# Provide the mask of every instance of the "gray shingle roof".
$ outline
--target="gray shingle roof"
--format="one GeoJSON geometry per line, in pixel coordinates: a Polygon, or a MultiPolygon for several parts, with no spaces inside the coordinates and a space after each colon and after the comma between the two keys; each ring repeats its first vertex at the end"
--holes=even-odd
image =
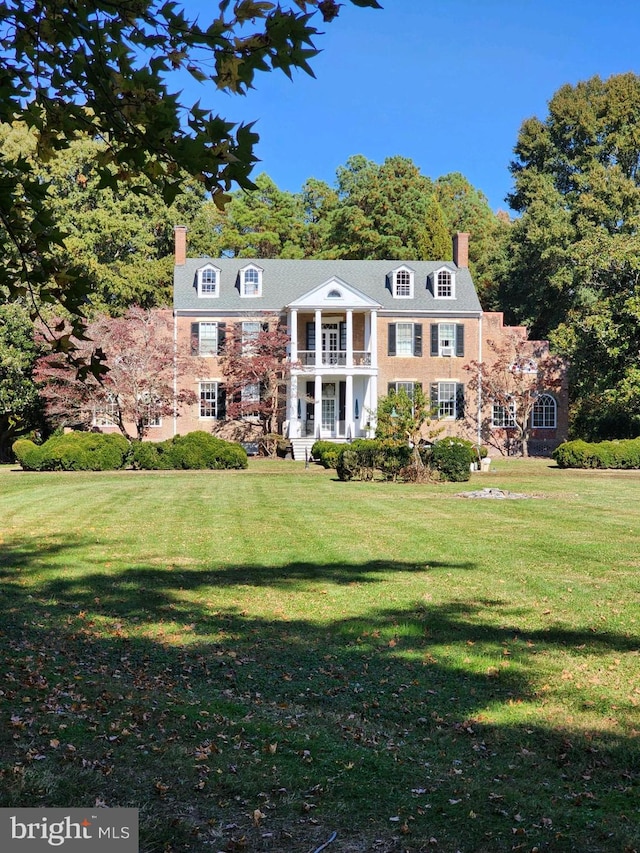
{"type": "Polygon", "coordinates": [[[468,268],[457,268],[451,261],[353,260],[300,260],[225,258],[187,258],[185,265],[174,267],[174,309],[185,311],[247,312],[264,311],[279,311],[308,292],[335,276],[381,305],[383,311],[450,313],[456,315],[481,312],[481,307],[468,268]],[[220,270],[220,292],[217,298],[199,298],[197,291],[197,270],[209,263],[220,270]],[[238,287],[240,270],[253,263],[263,270],[261,297],[242,298],[238,287]],[[428,283],[430,275],[444,267],[455,273],[455,299],[435,299],[428,283]],[[410,299],[393,298],[389,285],[389,275],[402,266],[414,271],[414,297],[410,299]]]}

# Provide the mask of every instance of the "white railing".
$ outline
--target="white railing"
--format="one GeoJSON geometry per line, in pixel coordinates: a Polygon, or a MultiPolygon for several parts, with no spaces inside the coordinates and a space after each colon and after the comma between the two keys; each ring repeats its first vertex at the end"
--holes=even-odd
{"type": "MultiPolygon", "coordinates": [[[[346,366],[347,355],[346,351],[321,351],[321,366],[346,366]]],[[[353,351],[353,366],[371,366],[371,353],[367,351],[353,351]]],[[[297,354],[299,362],[305,366],[315,366],[316,362],[316,352],[312,350],[303,351],[299,350],[297,354]]]]}

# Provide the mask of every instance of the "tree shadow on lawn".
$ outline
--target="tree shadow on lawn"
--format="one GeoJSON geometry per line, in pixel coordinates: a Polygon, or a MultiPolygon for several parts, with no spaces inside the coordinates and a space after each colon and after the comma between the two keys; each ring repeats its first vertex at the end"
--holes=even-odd
{"type": "MultiPolygon", "coordinates": [[[[283,588],[300,583],[383,583],[388,572],[449,570],[453,566],[378,562],[342,566],[304,563],[276,568],[244,566],[219,572],[142,566],[113,574],[96,571],[76,577],[62,568],[35,582],[46,566],[68,554],[70,564],[80,543],[71,539],[37,548],[24,543],[1,549],[0,647],[4,658],[0,708],[9,726],[0,737],[0,805],[93,806],[95,801],[141,807],[142,850],[184,850],[307,851],[325,841],[331,829],[341,829],[333,850],[418,851],[432,849],[437,838],[440,850],[509,851],[518,843],[551,851],[638,849],[638,752],[636,740],[614,732],[582,732],[569,720],[555,729],[518,716],[519,704],[535,703],[535,660],[526,643],[513,645],[520,632],[500,602],[487,600],[404,607],[388,607],[381,588],[377,606],[355,618],[267,620],[229,605],[210,607],[206,597],[185,601],[184,593],[240,584],[283,588]],[[487,708],[513,708],[513,722],[501,725],[485,721],[487,708]],[[486,606],[502,608],[505,618],[498,627],[476,619],[486,606]],[[511,665],[503,669],[500,656],[505,643],[513,650],[511,665]],[[442,656],[443,647],[455,650],[455,661],[442,656]]],[[[638,641],[622,634],[556,629],[521,633],[537,650],[585,646],[581,654],[636,651],[638,641]]]]}

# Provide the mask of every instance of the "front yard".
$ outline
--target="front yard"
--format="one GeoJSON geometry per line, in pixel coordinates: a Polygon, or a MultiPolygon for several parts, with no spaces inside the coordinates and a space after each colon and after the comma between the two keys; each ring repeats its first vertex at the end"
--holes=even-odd
{"type": "Polygon", "coordinates": [[[288,461],[250,460],[248,471],[36,474],[0,469],[0,645],[3,661],[0,688],[0,806],[127,806],[140,808],[141,853],[180,851],[312,853],[328,842],[327,853],[558,851],[629,851],[640,850],[640,643],[639,634],[640,472],[559,471],[547,460],[504,460],[463,484],[340,483],[333,472],[288,461]],[[533,496],[519,501],[464,500],[456,493],[489,486],[533,496]]]}

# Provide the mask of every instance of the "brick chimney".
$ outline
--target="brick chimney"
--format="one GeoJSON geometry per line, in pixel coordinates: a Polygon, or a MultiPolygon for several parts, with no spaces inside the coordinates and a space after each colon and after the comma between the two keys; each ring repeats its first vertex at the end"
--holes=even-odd
{"type": "Polygon", "coordinates": [[[174,228],[174,259],[175,265],[185,265],[186,261],[187,237],[187,227],[182,225],[176,225],[174,228]]]}
{"type": "Polygon", "coordinates": [[[469,233],[463,232],[457,232],[453,238],[453,260],[457,267],[462,268],[468,268],[469,254],[469,233]]]}

